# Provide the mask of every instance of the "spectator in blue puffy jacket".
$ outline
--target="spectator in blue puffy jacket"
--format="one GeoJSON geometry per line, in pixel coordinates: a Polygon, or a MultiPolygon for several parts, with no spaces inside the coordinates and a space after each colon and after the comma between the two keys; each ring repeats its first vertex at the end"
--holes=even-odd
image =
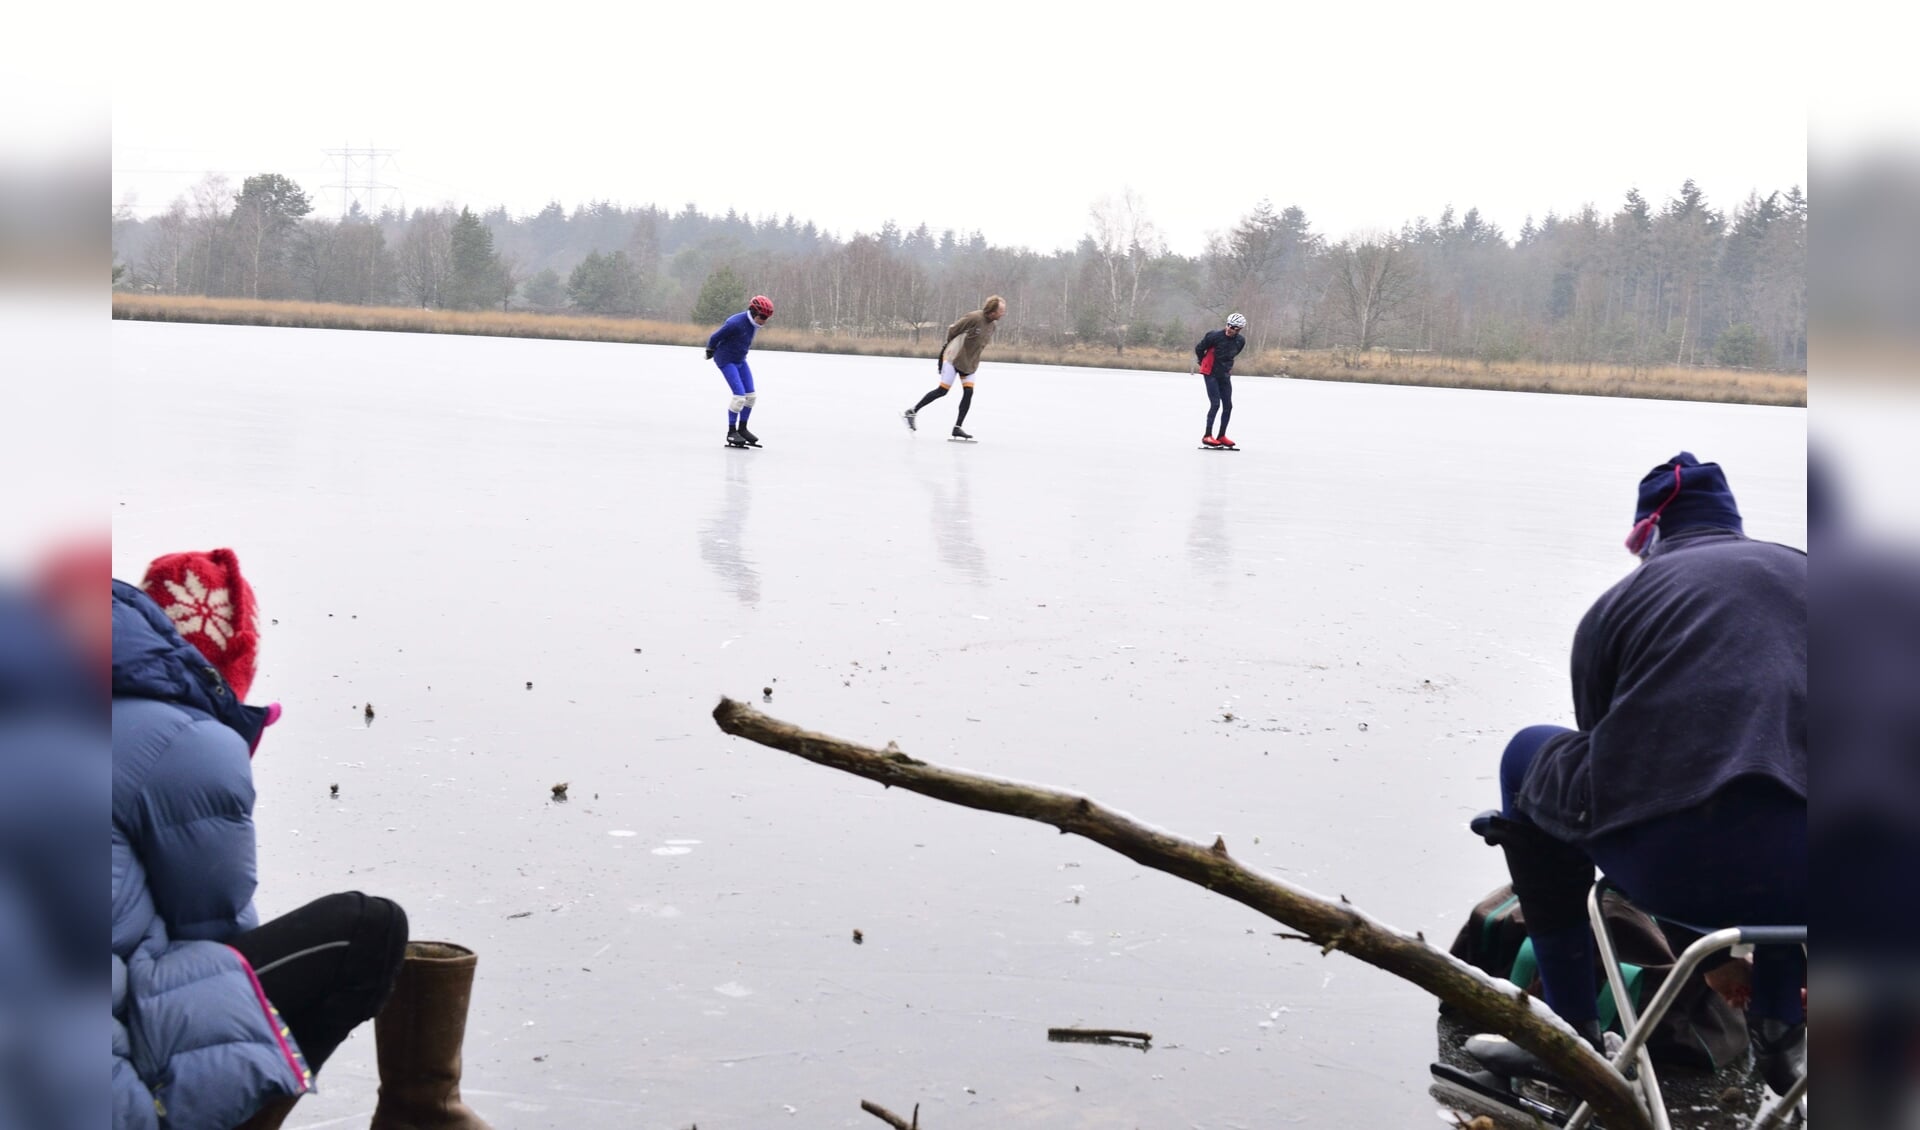
{"type": "Polygon", "coordinates": [[[139,589],[114,581],[112,678],[113,762],[112,817],[113,1098],[116,1130],[166,1126],[215,1128],[277,1125],[294,1099],[312,1087],[312,1074],[346,1033],[292,1026],[313,994],[337,1006],[354,996],[355,1024],[373,1016],[391,985],[406,943],[406,917],[393,903],[350,895],[356,914],[306,907],[283,920],[328,927],[301,931],[303,945],[273,956],[250,944],[255,926],[256,857],[250,756],[273,712],[243,703],[257,631],[250,601],[230,554],[203,555],[209,568],[182,568],[176,609],[193,608],[195,635],[246,646],[204,655],[182,637],[167,613],[139,589]],[[329,946],[325,969],[297,961],[272,970],[271,961],[312,946],[329,946]],[[212,660],[228,659],[225,675],[212,660]]]}
{"type": "MultiPolygon", "coordinates": [[[[254,908],[256,856],[250,757],[279,708],[245,705],[259,635],[252,595],[230,550],[165,556],[149,567],[145,591],[113,582],[112,775],[113,1124],[117,1130],[170,1127],[276,1128],[350,1030],[379,1014],[381,1099],[374,1126],[473,1130],[486,1126],[458,1101],[458,1042],[464,1031],[466,995],[446,987],[447,954],[409,947],[407,915],[389,900],[351,892],[327,896],[260,926],[254,908]],[[425,978],[413,966],[422,960],[433,968],[425,978]]],[[[473,955],[465,952],[464,976],[470,986],[473,955]]]]}

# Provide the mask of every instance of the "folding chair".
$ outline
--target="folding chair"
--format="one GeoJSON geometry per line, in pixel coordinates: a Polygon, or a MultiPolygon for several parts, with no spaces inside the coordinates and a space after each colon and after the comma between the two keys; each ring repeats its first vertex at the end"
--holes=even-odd
{"type": "MultiPolygon", "coordinates": [[[[1595,883],[1588,896],[1589,917],[1602,962],[1620,1017],[1625,1040],[1611,1058],[1615,1069],[1637,1084],[1656,1130],[1671,1130],[1668,1113],[1646,1043],[1694,970],[1710,955],[1737,946],[1788,944],[1807,946],[1806,926],[1732,926],[1709,931],[1687,923],[1673,923],[1703,935],[1681,953],[1672,969],[1642,1013],[1635,1010],[1602,909],[1602,894],[1609,884],[1603,879],[1595,883]]],[[[1757,1115],[1750,1130],[1767,1130],[1783,1124],[1807,1094],[1809,1073],[1803,1072],[1786,1096],[1757,1115]]],[[[1566,1130],[1583,1130],[1593,1118],[1590,1105],[1582,1102],[1566,1122],[1566,1130]]]]}

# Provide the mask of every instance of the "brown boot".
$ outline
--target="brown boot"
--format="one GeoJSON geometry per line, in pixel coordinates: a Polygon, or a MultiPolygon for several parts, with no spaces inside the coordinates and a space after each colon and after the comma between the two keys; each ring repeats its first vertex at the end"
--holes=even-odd
{"type": "Polygon", "coordinates": [[[379,1097],[369,1130],[491,1130],[487,1123],[460,1100],[461,1051],[477,957],[470,949],[444,942],[411,942],[390,998],[376,1019],[376,1050],[380,1078],[379,1097]]]}
{"type": "Polygon", "coordinates": [[[299,1096],[285,1096],[272,1099],[234,1130],[279,1130],[298,1100],[299,1096]]]}

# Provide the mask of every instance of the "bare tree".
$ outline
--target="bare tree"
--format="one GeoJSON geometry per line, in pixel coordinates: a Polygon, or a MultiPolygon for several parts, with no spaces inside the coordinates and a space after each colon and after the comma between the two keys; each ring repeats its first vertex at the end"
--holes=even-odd
{"type": "Polygon", "coordinates": [[[1361,350],[1371,349],[1380,339],[1385,329],[1404,312],[1415,296],[1413,263],[1393,240],[1375,234],[1345,242],[1335,248],[1331,287],[1336,306],[1344,319],[1354,345],[1361,350]]]}
{"type": "Polygon", "coordinates": [[[896,319],[909,327],[911,339],[916,345],[920,340],[923,326],[930,322],[933,292],[926,270],[920,265],[909,260],[899,262],[894,291],[896,319]]]}
{"type": "Polygon", "coordinates": [[[135,211],[138,200],[137,194],[130,190],[123,193],[121,199],[113,208],[111,222],[112,237],[110,247],[112,262],[112,277],[115,288],[119,288],[130,267],[130,255],[125,242],[130,238],[138,240],[142,233],[135,211]]]}
{"type": "Polygon", "coordinates": [[[1293,347],[1299,349],[1314,349],[1323,328],[1333,274],[1326,256],[1306,262],[1292,277],[1288,286],[1287,299],[1291,313],[1290,325],[1293,330],[1293,347]]]}
{"type": "Polygon", "coordinates": [[[260,201],[243,199],[236,206],[232,216],[232,224],[242,256],[241,266],[246,272],[246,282],[243,288],[247,296],[256,299],[260,297],[260,280],[265,249],[277,225],[277,220],[260,201]]]}
{"type": "Polygon", "coordinates": [[[635,308],[637,313],[645,311],[654,295],[660,267],[660,256],[658,221],[653,212],[649,210],[642,213],[636,221],[627,242],[627,251],[634,268],[636,283],[635,308]]]}
{"type": "Polygon", "coordinates": [[[1280,222],[1269,201],[1262,200],[1229,231],[1210,235],[1202,260],[1202,269],[1195,278],[1198,303],[1219,318],[1229,311],[1239,311],[1250,317],[1249,342],[1257,352],[1276,322],[1277,292],[1290,249],[1280,222]]]}
{"type": "Polygon", "coordinates": [[[399,245],[398,266],[399,280],[403,291],[412,304],[427,308],[438,306],[451,273],[452,248],[450,223],[445,212],[415,212],[399,245]]]}
{"type": "Polygon", "coordinates": [[[230,198],[227,177],[210,172],[191,188],[188,225],[190,236],[189,254],[187,260],[187,286],[194,294],[217,295],[225,293],[223,260],[228,251],[225,235],[228,226],[227,205],[230,198]]]}
{"type": "Polygon", "coordinates": [[[162,293],[173,294],[182,293],[183,275],[189,260],[191,243],[190,222],[185,200],[178,197],[167,211],[149,222],[150,227],[142,257],[141,275],[147,286],[162,293]]]}
{"type": "Polygon", "coordinates": [[[1090,225],[1089,237],[1103,284],[1100,309],[1102,328],[1112,335],[1116,351],[1124,352],[1128,327],[1134,322],[1149,291],[1142,283],[1149,263],[1165,251],[1159,231],[1145,213],[1143,201],[1129,187],[1118,200],[1105,196],[1089,209],[1090,225]]]}
{"type": "MultiPolygon", "coordinates": [[[[495,263],[494,284],[496,292],[500,295],[501,307],[503,312],[507,310],[516,289],[525,276],[524,270],[517,255],[507,254],[498,254],[495,263]]],[[[638,306],[638,298],[636,294],[634,305],[638,306]]]]}
{"type": "Polygon", "coordinates": [[[322,219],[308,219],[301,224],[292,244],[293,269],[303,291],[315,302],[329,300],[339,266],[338,259],[342,225],[334,221],[322,219]]]}

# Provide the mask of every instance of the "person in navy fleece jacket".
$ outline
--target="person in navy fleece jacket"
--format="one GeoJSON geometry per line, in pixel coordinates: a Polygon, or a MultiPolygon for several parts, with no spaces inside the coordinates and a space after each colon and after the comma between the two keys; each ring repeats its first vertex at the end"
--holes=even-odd
{"type": "MultiPolygon", "coordinates": [[[[1575,631],[1571,667],[1576,727],[1530,726],[1510,740],[1500,766],[1502,813],[1475,826],[1503,848],[1539,963],[1546,1001],[1565,1020],[1597,1037],[1595,956],[1584,904],[1596,865],[1639,906],[1668,920],[1700,926],[1805,924],[1807,917],[1807,555],[1801,550],[1745,537],[1740,514],[1721,468],[1683,451],[1642,478],[1628,547],[1642,563],[1595,602],[1575,631]]],[[[1804,1032],[1805,955],[1800,947],[1763,947],[1756,953],[1750,986],[1728,994],[1745,998],[1764,1066],[1804,1032]]],[[[1769,1071],[1777,1091],[1792,1077],[1769,1071]]]]}

